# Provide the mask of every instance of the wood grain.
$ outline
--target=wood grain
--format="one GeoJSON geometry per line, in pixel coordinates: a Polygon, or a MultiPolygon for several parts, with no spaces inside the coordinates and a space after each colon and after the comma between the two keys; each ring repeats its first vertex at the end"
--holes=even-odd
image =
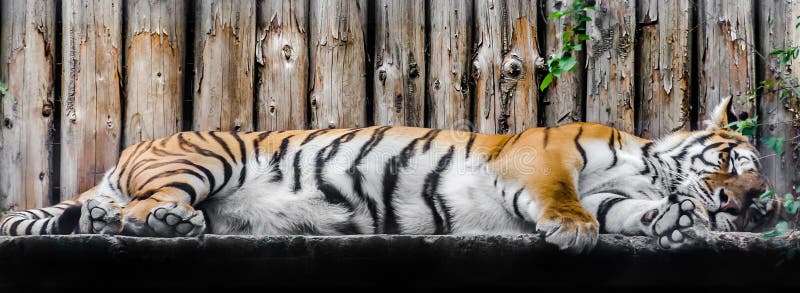
{"type": "Polygon", "coordinates": [[[54,53],[55,14],[56,8],[54,2],[43,0],[10,0],[0,2],[0,75],[0,80],[7,88],[7,93],[0,95],[0,177],[0,215],[10,210],[17,210],[38,207],[49,203],[52,192],[52,167],[54,128],[54,53]]]}
{"type": "Polygon", "coordinates": [[[471,130],[472,126],[469,113],[470,109],[469,62],[471,55],[473,16],[473,1],[449,0],[442,1],[428,0],[429,13],[430,17],[429,40],[430,58],[428,64],[427,89],[427,97],[428,106],[426,113],[429,127],[443,129],[471,130]]]}

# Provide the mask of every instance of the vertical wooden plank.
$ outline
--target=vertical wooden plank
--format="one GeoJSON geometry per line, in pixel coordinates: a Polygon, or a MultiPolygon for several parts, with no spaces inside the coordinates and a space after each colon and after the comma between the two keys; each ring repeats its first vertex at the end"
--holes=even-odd
{"type": "MultiPolygon", "coordinates": [[[[778,155],[770,148],[762,144],[758,147],[763,157],[760,161],[763,166],[762,170],[769,178],[774,190],[780,195],[791,192],[800,186],[800,133],[800,115],[789,110],[797,109],[800,103],[800,98],[795,95],[782,100],[778,91],[764,91],[761,97],[759,111],[759,137],[784,137],[783,154],[778,155]]],[[[794,26],[800,21],[800,2],[789,0],[779,1],[762,1],[758,3],[759,14],[757,30],[759,37],[758,50],[765,55],[774,50],[781,50],[800,45],[800,30],[794,26]]],[[[800,62],[794,60],[786,66],[781,67],[779,57],[767,57],[762,67],[763,71],[761,75],[764,80],[775,81],[784,76],[797,79],[796,68],[800,68],[800,62]]],[[[779,88],[787,86],[782,84],[779,88]]]]}
{"type": "Polygon", "coordinates": [[[52,1],[42,0],[31,1],[21,0],[0,1],[0,80],[8,87],[5,95],[0,94],[0,116],[2,120],[0,124],[0,214],[13,210],[33,208],[49,204],[51,179],[51,164],[53,143],[54,60],[55,5],[52,1]]]}
{"type": "Polygon", "coordinates": [[[129,146],[140,141],[163,137],[182,130],[183,67],[186,17],[185,12],[185,0],[169,1],[132,0],[125,2],[127,26],[125,37],[126,48],[125,93],[126,100],[125,113],[124,145],[129,146]]]}
{"type": "Polygon", "coordinates": [[[258,0],[256,55],[258,73],[257,78],[257,125],[259,130],[278,130],[301,129],[306,128],[307,118],[308,66],[308,0],[290,0],[286,1],[258,0]]]}
{"type": "Polygon", "coordinates": [[[542,64],[543,60],[539,55],[536,24],[537,20],[537,9],[536,2],[516,0],[476,1],[476,40],[475,57],[473,61],[473,77],[475,84],[475,120],[477,131],[487,133],[516,133],[537,125],[539,93],[536,75],[537,63],[542,64]]]}
{"type": "Polygon", "coordinates": [[[121,134],[121,93],[120,84],[122,28],[121,23],[122,1],[63,0],[63,54],[61,138],[61,199],[67,199],[78,193],[95,186],[102,178],[104,172],[115,164],[120,150],[121,134]]]}
{"type": "Polygon", "coordinates": [[[692,6],[688,0],[637,0],[637,20],[641,30],[636,48],[637,86],[637,95],[640,99],[636,134],[646,138],[658,138],[675,131],[688,129],[690,125],[691,99],[690,84],[695,81],[690,80],[691,44],[690,26],[692,6]]]}
{"type": "Polygon", "coordinates": [[[707,116],[724,97],[733,96],[734,108],[738,111],[746,111],[752,115],[755,109],[755,101],[748,98],[749,93],[755,86],[755,78],[754,57],[752,44],[755,44],[753,29],[754,29],[753,4],[751,0],[734,1],[718,0],[702,0],[700,4],[698,23],[699,33],[698,42],[698,66],[699,70],[698,85],[699,110],[697,124],[699,128],[705,128],[703,122],[707,116]]]}
{"type": "Polygon", "coordinates": [[[634,37],[636,26],[636,19],[635,0],[618,0],[616,1],[597,1],[596,10],[587,14],[593,20],[587,24],[587,33],[591,39],[587,42],[587,84],[586,121],[602,123],[624,131],[634,132],[634,89],[633,85],[635,52],[634,47],[634,37]]]}
{"type": "Polygon", "coordinates": [[[196,2],[197,14],[196,14],[194,78],[194,101],[193,130],[239,130],[248,131],[253,129],[253,95],[255,43],[255,23],[256,13],[255,0],[204,0],[196,2]]]}
{"type": "Polygon", "coordinates": [[[425,76],[426,61],[425,54],[425,5],[424,0],[408,0],[404,1],[378,0],[375,4],[375,24],[373,32],[375,41],[374,64],[374,122],[378,125],[396,125],[423,126],[424,120],[425,76]]]}
{"type": "MultiPolygon", "coordinates": [[[[585,67],[585,51],[580,51],[573,54],[577,60],[576,71],[570,73],[566,73],[549,85],[544,95],[544,121],[546,126],[554,126],[583,120],[583,107],[582,102],[585,89],[584,83],[586,74],[585,67]]],[[[559,53],[564,44],[561,37],[564,31],[563,26],[565,22],[572,23],[572,18],[567,17],[559,19],[546,19],[546,56],[551,56],[559,53]]],[[[573,1],[569,0],[547,0],[545,8],[545,16],[548,16],[554,12],[571,7],[573,1]]]]}
{"type": "Polygon", "coordinates": [[[469,70],[468,60],[471,56],[473,13],[473,1],[453,0],[440,1],[434,0],[428,0],[430,29],[429,44],[430,57],[428,65],[427,90],[427,101],[429,106],[427,112],[428,125],[432,128],[446,128],[467,129],[471,127],[469,120],[470,102],[470,95],[468,82],[469,70]]]}
{"type": "Polygon", "coordinates": [[[311,72],[310,110],[311,112],[311,128],[330,128],[361,127],[366,125],[366,66],[365,44],[366,0],[311,0],[310,5],[311,54],[310,58],[311,72]]]}

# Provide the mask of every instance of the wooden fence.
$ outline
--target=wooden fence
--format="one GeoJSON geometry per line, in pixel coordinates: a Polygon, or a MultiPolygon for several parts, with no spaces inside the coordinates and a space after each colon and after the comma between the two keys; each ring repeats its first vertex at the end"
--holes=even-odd
{"type": "Polygon", "coordinates": [[[758,129],[758,135],[787,137],[781,156],[761,145],[764,169],[781,195],[800,184],[797,115],[787,110],[776,93],[764,93],[752,98],[749,94],[761,80],[771,80],[800,64],[785,68],[765,54],[773,49],[800,45],[800,30],[794,27],[800,8],[798,1],[656,0],[597,1],[584,52],[578,55],[578,70],[557,80],[544,93],[537,90],[544,70],[544,58],[560,50],[563,20],[549,19],[545,16],[570,4],[569,0],[526,1],[522,0],[368,0],[176,0],[0,0],[0,79],[9,89],[2,97],[0,135],[0,212],[51,204],[95,185],[126,145],[184,130],[268,130],[364,126],[389,124],[466,129],[489,133],[511,133],[539,125],[556,125],[576,121],[598,121],[647,137],[657,137],[676,130],[701,128],[705,114],[725,96],[734,96],[737,109],[759,115],[766,124],[758,129]]]}

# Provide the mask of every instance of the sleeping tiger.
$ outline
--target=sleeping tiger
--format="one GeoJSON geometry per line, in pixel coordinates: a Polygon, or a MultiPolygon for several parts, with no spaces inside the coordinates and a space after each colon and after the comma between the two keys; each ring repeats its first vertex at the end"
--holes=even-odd
{"type": "Polygon", "coordinates": [[[554,127],[535,128],[511,135],[491,135],[421,128],[381,126],[363,128],[296,131],[237,132],[184,132],[160,139],[142,142],[124,150],[117,165],[106,173],[100,184],[73,199],[52,207],[12,212],[0,224],[4,235],[96,233],[144,236],[195,236],[205,233],[230,234],[295,234],[320,235],[369,234],[477,234],[542,233],[546,241],[575,254],[593,249],[601,232],[651,236],[663,248],[678,248],[703,237],[710,230],[732,231],[757,229],[777,209],[756,199],[768,188],[764,177],[759,174],[758,153],[745,137],[724,128],[734,119],[728,98],[712,113],[707,130],[675,133],[655,142],[595,123],[577,123],[554,127]]]}

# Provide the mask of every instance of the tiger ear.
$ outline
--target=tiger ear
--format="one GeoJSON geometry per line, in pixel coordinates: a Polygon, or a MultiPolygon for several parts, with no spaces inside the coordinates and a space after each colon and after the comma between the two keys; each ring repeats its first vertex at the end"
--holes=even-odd
{"type": "Polygon", "coordinates": [[[727,96],[729,97],[724,98],[721,103],[717,106],[705,122],[707,125],[706,130],[710,131],[723,129],[727,129],[731,128],[726,126],[730,124],[730,123],[738,121],[737,117],[733,109],[732,96],[727,96]]]}

